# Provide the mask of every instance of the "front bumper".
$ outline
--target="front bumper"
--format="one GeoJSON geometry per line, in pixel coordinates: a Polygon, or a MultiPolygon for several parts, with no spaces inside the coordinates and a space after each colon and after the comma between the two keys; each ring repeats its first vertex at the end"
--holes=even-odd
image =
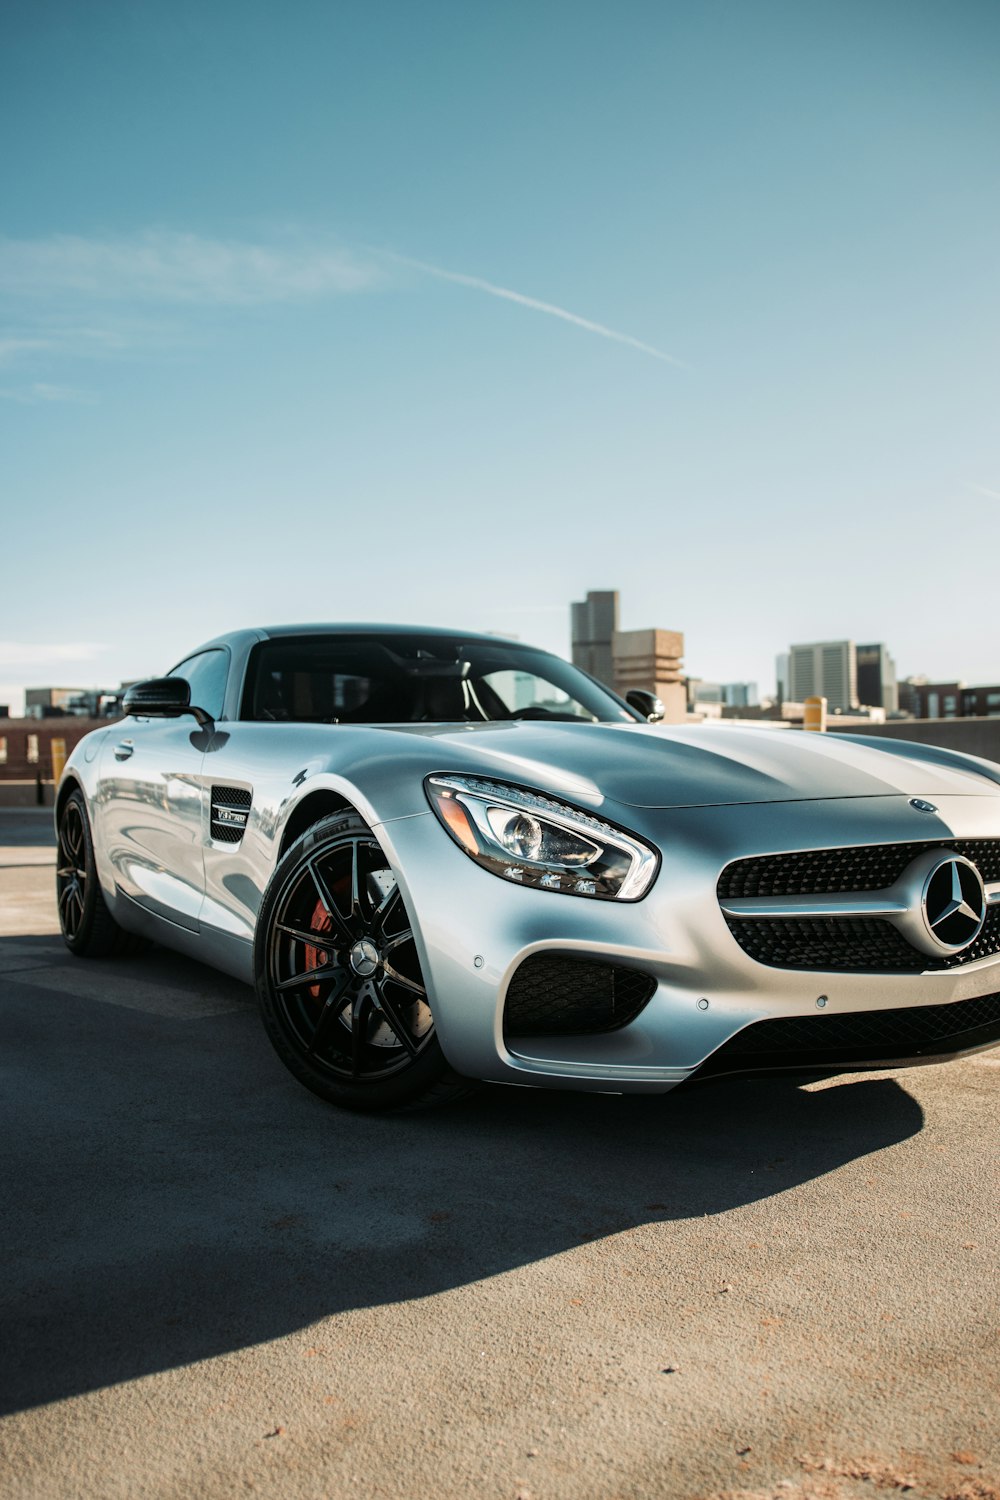
{"type": "Polygon", "coordinates": [[[636,903],[605,902],[517,887],[478,867],[453,844],[431,813],[391,820],[377,828],[417,925],[417,942],[443,1049],[457,1072],[497,1082],[628,1092],[661,1092],[695,1077],[751,1071],[843,1072],[865,1067],[905,1065],[976,1049],[1000,1039],[1000,1022],[990,1013],[970,1027],[958,1009],[950,1026],[946,1008],[1000,993],[1000,955],[950,969],[903,974],[776,969],[757,962],[741,949],[727,926],[715,891],[720,873],[733,860],[774,852],[929,839],[1000,837],[1000,800],[990,795],[939,799],[936,815],[916,814],[906,798],[895,796],[671,810],[607,808],[607,815],[659,847],[663,866],[649,894],[636,903]],[[591,1035],[504,1037],[504,1006],[509,984],[522,962],[534,954],[559,954],[633,967],[655,979],[655,992],[635,1019],[621,1029],[591,1035]],[[759,1024],[800,1019],[801,1036],[763,1046],[759,1024]],[[924,1026],[903,1023],[902,1012],[926,1012],[924,1026]],[[891,1036],[877,1017],[890,1013],[899,1019],[891,1036]],[[930,1011],[940,1014],[929,1035],[930,1011]]]}
{"type": "Polygon", "coordinates": [[[757,1022],[735,1034],[706,1060],[693,1076],[696,1081],[735,1075],[806,1074],[814,1077],[940,1062],[986,1049],[1000,1043],[1000,992],[958,1001],[863,1012],[783,1016],[757,1022]]]}

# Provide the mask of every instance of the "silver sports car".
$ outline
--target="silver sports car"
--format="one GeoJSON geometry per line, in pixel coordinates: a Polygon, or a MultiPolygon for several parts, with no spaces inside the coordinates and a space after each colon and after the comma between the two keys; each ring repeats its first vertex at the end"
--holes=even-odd
{"type": "Polygon", "coordinates": [[[811,1076],[940,1060],[1000,1041],[1000,766],[914,743],[772,730],[660,726],[650,694],[621,699],[560,658],[495,637],[387,626],[315,626],[234,631],[190,653],[167,677],[133,686],[124,699],[127,718],[81,740],[57,789],[58,905],[66,942],[76,955],[108,955],[128,934],[153,939],[256,985],[265,1028],[280,1058],[305,1085],[336,1105],[392,1110],[447,1099],[477,1080],[620,1092],[665,1091],[687,1081],[741,1073],[811,1076]]]}

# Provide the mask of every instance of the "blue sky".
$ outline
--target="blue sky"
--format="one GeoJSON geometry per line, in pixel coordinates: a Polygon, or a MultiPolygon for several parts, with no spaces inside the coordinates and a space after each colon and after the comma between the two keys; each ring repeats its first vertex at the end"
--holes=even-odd
{"type": "Polygon", "coordinates": [[[992,0],[573,4],[231,3],[9,0],[0,16],[0,477],[3,493],[0,702],[28,683],[100,683],[159,672],[201,640],[231,626],[299,619],[387,619],[498,629],[566,653],[569,602],[592,588],[620,588],[625,628],[658,625],[685,631],[687,669],[708,678],[773,680],[773,657],[795,639],[886,640],[903,673],[1000,681],[995,598],[1000,529],[1000,152],[1000,8],[992,0]]]}

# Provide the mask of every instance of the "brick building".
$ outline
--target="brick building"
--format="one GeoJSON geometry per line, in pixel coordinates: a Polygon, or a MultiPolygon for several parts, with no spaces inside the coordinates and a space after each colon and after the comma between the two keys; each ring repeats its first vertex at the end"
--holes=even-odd
{"type": "Polygon", "coordinates": [[[108,719],[86,719],[73,716],[46,719],[0,718],[0,784],[21,783],[26,790],[22,801],[48,801],[43,790],[53,779],[52,740],[62,740],[67,758],[79,741],[93,729],[108,727],[108,719]]]}
{"type": "Polygon", "coordinates": [[[930,683],[924,680],[908,680],[905,685],[906,692],[901,697],[901,705],[917,719],[1000,717],[1000,685],[969,687],[960,681],[930,683]]]}

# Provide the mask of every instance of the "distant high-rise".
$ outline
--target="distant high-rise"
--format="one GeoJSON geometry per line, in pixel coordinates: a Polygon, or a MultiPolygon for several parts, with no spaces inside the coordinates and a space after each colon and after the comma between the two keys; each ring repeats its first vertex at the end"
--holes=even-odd
{"type": "Polygon", "coordinates": [[[897,683],[897,696],[898,708],[903,713],[919,717],[919,709],[918,692],[920,687],[926,685],[927,681],[926,675],[913,675],[897,683]]]}
{"type": "Polygon", "coordinates": [[[851,640],[791,645],[790,653],[788,698],[800,702],[809,696],[818,695],[826,698],[831,711],[849,712],[858,706],[856,650],[851,640]]]}
{"type": "Polygon", "coordinates": [[[619,596],[617,591],[589,591],[584,601],[571,603],[572,663],[609,686],[613,686],[615,681],[612,641],[618,628],[619,614],[619,596]]]}
{"type": "Polygon", "coordinates": [[[759,697],[758,686],[756,682],[733,682],[721,684],[722,702],[729,707],[751,707],[759,704],[759,697]]]}
{"type": "Polygon", "coordinates": [[[789,687],[790,667],[790,656],[788,652],[778,653],[775,659],[776,677],[776,690],[778,699],[783,701],[791,698],[789,687]]]}
{"type": "Polygon", "coordinates": [[[683,722],[686,711],[685,689],[682,672],[684,642],[683,633],[660,629],[635,630],[623,632],[618,629],[618,592],[610,591],[588,591],[585,601],[572,603],[572,661],[624,697],[632,689],[651,691],[661,699],[666,722],[683,722]]]}
{"type": "Polygon", "coordinates": [[[867,706],[880,706],[892,714],[897,711],[899,703],[895,662],[884,644],[857,645],[856,651],[857,671],[857,691],[861,704],[867,706]]]}

